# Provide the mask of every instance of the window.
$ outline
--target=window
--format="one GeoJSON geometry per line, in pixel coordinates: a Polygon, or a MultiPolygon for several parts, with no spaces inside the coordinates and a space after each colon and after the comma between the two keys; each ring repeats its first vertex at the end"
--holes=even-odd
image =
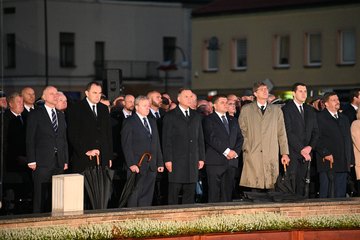
{"type": "Polygon", "coordinates": [[[95,80],[102,80],[104,79],[104,75],[105,49],[105,42],[95,42],[95,80]]]}
{"type": "Polygon", "coordinates": [[[176,37],[164,37],[163,40],[163,61],[166,62],[175,63],[176,59],[176,52],[175,54],[176,46],[176,37]]]}
{"type": "Polygon", "coordinates": [[[4,15],[9,14],[15,14],[16,12],[16,8],[14,7],[7,7],[3,9],[3,11],[4,15]]]}
{"type": "Polygon", "coordinates": [[[16,66],[16,45],[15,40],[16,42],[15,34],[11,33],[6,35],[6,48],[7,52],[6,59],[6,68],[15,68],[16,66]]]}
{"type": "Polygon", "coordinates": [[[347,31],[339,31],[338,36],[339,41],[338,48],[338,64],[343,65],[348,65],[355,64],[356,60],[355,54],[356,46],[355,31],[349,30],[345,30],[347,31]]]}
{"type": "Polygon", "coordinates": [[[322,39],[320,33],[306,33],[305,36],[305,65],[310,66],[321,66],[322,62],[322,56],[321,43],[322,39]]]}
{"type": "Polygon", "coordinates": [[[218,54],[219,46],[217,37],[213,37],[208,40],[205,41],[204,60],[204,67],[205,71],[217,71],[218,69],[218,54]]]}
{"type": "Polygon", "coordinates": [[[275,59],[274,60],[274,64],[276,68],[288,68],[290,65],[290,59],[289,61],[290,55],[290,37],[287,35],[276,35],[274,39],[274,55],[275,59]]]}
{"type": "Polygon", "coordinates": [[[73,33],[60,33],[60,66],[63,67],[75,67],[75,34],[73,33]]]}
{"type": "Polygon", "coordinates": [[[247,39],[245,38],[240,38],[238,39],[234,39],[232,44],[232,48],[233,62],[233,69],[236,70],[243,70],[247,68],[247,39]]]}

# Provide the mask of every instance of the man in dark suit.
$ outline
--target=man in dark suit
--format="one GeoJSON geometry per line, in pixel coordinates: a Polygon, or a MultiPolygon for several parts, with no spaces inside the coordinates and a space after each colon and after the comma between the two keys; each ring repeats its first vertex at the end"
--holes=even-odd
{"type": "Polygon", "coordinates": [[[235,174],[238,168],[238,157],[241,151],[243,142],[243,138],[238,124],[237,119],[227,117],[226,113],[228,109],[227,100],[226,96],[219,95],[214,97],[213,101],[215,112],[204,118],[204,135],[206,146],[206,154],[205,161],[208,183],[208,202],[227,202],[232,201],[232,193],[235,186],[235,174]]]}
{"type": "Polygon", "coordinates": [[[68,130],[69,140],[72,146],[73,151],[70,163],[72,171],[76,173],[82,173],[87,168],[96,165],[96,161],[94,161],[96,155],[100,156],[101,165],[111,167],[112,165],[113,152],[112,141],[112,132],[109,112],[108,107],[101,103],[100,100],[102,92],[102,88],[100,84],[96,82],[91,82],[87,85],[85,93],[86,97],[81,101],[69,108],[68,117],[68,130]]]}
{"type": "Polygon", "coordinates": [[[30,197],[32,192],[31,175],[31,170],[27,167],[26,156],[25,138],[26,126],[22,113],[24,110],[23,99],[19,93],[15,92],[6,98],[9,104],[9,109],[6,110],[4,114],[4,149],[3,153],[5,158],[4,167],[4,192],[6,195],[6,200],[14,202],[4,206],[6,210],[10,211],[15,210],[15,211],[20,210],[16,200],[22,199],[30,197]],[[13,205],[15,201],[15,205],[13,205]]]}
{"type": "MultiPolygon", "coordinates": [[[[165,114],[165,111],[161,108],[162,102],[162,97],[160,93],[160,92],[154,90],[149,92],[148,92],[147,96],[150,102],[150,111],[148,117],[154,119],[156,122],[160,140],[160,143],[162,143],[162,132],[163,118],[165,114]]],[[[158,173],[156,178],[154,196],[154,205],[157,205],[166,204],[167,194],[168,181],[167,180],[167,173],[165,172],[161,172],[163,173],[158,173]]]]}
{"type": "Polygon", "coordinates": [[[174,109],[166,114],[163,121],[163,153],[165,162],[165,166],[169,173],[169,187],[168,204],[178,204],[178,196],[181,190],[183,191],[182,200],[182,204],[190,204],[195,202],[195,190],[199,169],[202,169],[204,165],[205,153],[204,141],[201,116],[194,110],[190,109],[193,98],[192,90],[187,89],[181,89],[178,94],[178,99],[179,105],[174,109]]]}
{"type": "Polygon", "coordinates": [[[22,116],[23,114],[25,121],[27,117],[28,116],[29,112],[35,109],[35,102],[36,98],[34,89],[30,87],[26,87],[21,90],[21,96],[23,97],[24,105],[24,110],[22,116]]]}
{"type": "Polygon", "coordinates": [[[350,125],[355,119],[356,121],[356,114],[360,105],[360,89],[358,88],[357,88],[350,91],[350,103],[344,107],[343,113],[348,117],[350,125]]]}
{"type": "Polygon", "coordinates": [[[323,111],[318,113],[317,117],[320,134],[319,140],[316,148],[317,156],[317,169],[319,173],[320,187],[320,198],[332,197],[329,192],[331,179],[333,177],[335,197],[345,197],[346,193],[346,183],[347,175],[350,169],[350,167],[354,165],[354,155],[349,122],[348,118],[338,111],[340,107],[340,103],[338,97],[335,92],[325,93],[323,99],[326,108],[323,111]],[[332,165],[332,169],[330,169],[331,163],[332,165]]]}
{"type": "Polygon", "coordinates": [[[285,124],[289,147],[289,156],[291,160],[288,169],[292,180],[295,184],[295,192],[300,196],[304,196],[305,184],[307,168],[307,164],[309,164],[312,159],[312,153],[316,146],[319,136],[319,131],[317,123],[316,114],[313,108],[306,104],[305,103],[307,96],[307,88],[305,84],[301,83],[295,83],[292,88],[293,94],[293,100],[288,102],[282,109],[284,114],[284,118],[285,124]]]}
{"type": "Polygon", "coordinates": [[[157,171],[162,173],[164,169],[159,137],[156,122],[152,119],[147,117],[149,113],[150,105],[148,98],[144,96],[138,96],[135,101],[136,114],[131,117],[127,118],[124,122],[121,134],[121,140],[127,166],[128,166],[128,177],[133,172],[139,173],[139,177],[137,180],[136,188],[130,196],[128,202],[127,206],[131,207],[150,206],[153,199],[156,175],[157,171]],[[140,168],[136,165],[144,153],[150,153],[152,157],[150,162],[144,160],[140,168]]]}
{"type": "Polygon", "coordinates": [[[27,120],[26,145],[28,166],[33,170],[34,193],[33,200],[33,210],[35,213],[49,211],[51,204],[51,181],[53,175],[60,174],[68,168],[68,149],[65,118],[63,113],[55,109],[58,100],[56,87],[49,86],[44,89],[42,97],[45,103],[44,106],[40,106],[30,113],[27,120]]]}

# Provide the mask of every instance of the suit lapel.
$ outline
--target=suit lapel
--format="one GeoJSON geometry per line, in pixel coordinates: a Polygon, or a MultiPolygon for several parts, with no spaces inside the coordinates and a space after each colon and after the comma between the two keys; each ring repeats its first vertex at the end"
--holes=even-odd
{"type": "MultiPolygon", "coordinates": [[[[140,131],[143,131],[145,135],[148,135],[148,133],[143,123],[143,119],[139,119],[141,118],[135,113],[134,112],[134,116],[136,119],[137,125],[138,125],[140,129],[143,129],[140,131]]],[[[152,132],[153,130],[153,124],[152,126],[150,119],[149,121],[149,117],[148,119],[151,129],[152,132]]],[[[153,135],[153,132],[152,133],[153,135]]]]}
{"type": "MultiPolygon", "coordinates": [[[[217,121],[217,123],[223,130],[227,135],[227,131],[224,124],[220,118],[217,114],[218,113],[214,112],[212,114],[212,118],[213,118],[216,123],[217,121]]],[[[231,131],[230,128],[231,129],[229,121],[228,120],[229,126],[229,130],[231,133],[231,131]]]]}
{"type": "Polygon", "coordinates": [[[44,117],[46,124],[47,122],[48,127],[51,131],[54,135],[55,134],[52,124],[50,117],[45,107],[46,106],[41,106],[41,114],[43,115],[43,119],[44,117]]]}
{"type": "Polygon", "coordinates": [[[97,115],[98,117],[96,118],[93,113],[92,109],[91,109],[89,104],[86,99],[85,97],[82,101],[83,108],[86,113],[88,116],[89,117],[95,120],[97,120],[98,119],[100,114],[99,113],[99,108],[97,103],[96,105],[97,111],[97,115]]]}
{"type": "MultiPolygon", "coordinates": [[[[174,110],[175,112],[176,110],[176,114],[182,119],[187,122],[189,122],[189,119],[187,119],[179,107],[178,105],[174,110]]],[[[190,112],[190,121],[193,116],[192,112],[191,114],[190,112]]]]}
{"type": "Polygon", "coordinates": [[[305,126],[305,124],[307,113],[306,113],[307,111],[304,105],[303,107],[304,115],[304,119],[303,119],[299,110],[297,106],[293,100],[291,104],[293,111],[297,117],[298,119],[302,124],[303,125],[305,126]]]}

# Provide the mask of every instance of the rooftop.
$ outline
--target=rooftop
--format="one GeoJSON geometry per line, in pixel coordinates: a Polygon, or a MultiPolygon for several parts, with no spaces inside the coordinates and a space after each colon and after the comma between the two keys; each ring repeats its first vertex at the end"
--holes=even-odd
{"type": "Polygon", "coordinates": [[[323,6],[340,5],[347,4],[360,3],[360,0],[216,0],[211,3],[197,9],[193,11],[193,17],[232,14],[247,13],[265,11],[281,10],[301,8],[306,8],[323,6]]]}

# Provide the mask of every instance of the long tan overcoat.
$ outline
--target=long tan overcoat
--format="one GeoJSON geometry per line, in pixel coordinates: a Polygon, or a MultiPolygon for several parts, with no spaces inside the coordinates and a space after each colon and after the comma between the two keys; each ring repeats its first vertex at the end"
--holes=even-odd
{"type": "MultiPolygon", "coordinates": [[[[354,153],[355,161],[355,168],[356,176],[357,180],[360,180],[360,120],[356,120],[352,123],[351,128],[351,132],[353,144],[354,153]]],[[[358,114],[359,116],[359,113],[358,114]]]]}
{"type": "Polygon", "coordinates": [[[244,137],[243,150],[243,159],[244,163],[240,183],[239,185],[254,188],[269,189],[274,188],[274,185],[279,174],[279,148],[281,154],[289,154],[287,137],[284,122],[283,113],[280,107],[281,106],[268,104],[268,105],[263,116],[255,100],[254,102],[246,105],[242,108],[239,119],[239,124],[244,137]]]}

